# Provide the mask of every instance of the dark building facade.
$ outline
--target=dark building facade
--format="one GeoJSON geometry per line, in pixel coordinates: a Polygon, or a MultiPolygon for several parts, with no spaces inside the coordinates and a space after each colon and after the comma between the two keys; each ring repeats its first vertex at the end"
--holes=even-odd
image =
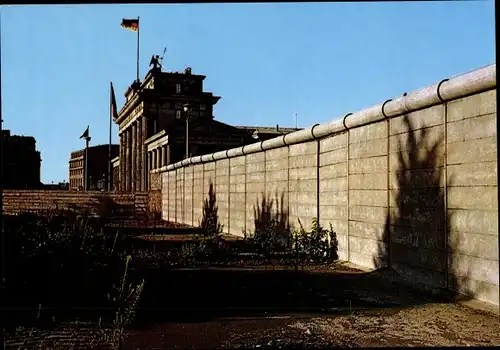
{"type": "Polygon", "coordinates": [[[142,82],[135,82],[125,93],[126,101],[114,122],[119,125],[120,147],[119,161],[114,162],[119,174],[118,191],[148,191],[148,173],[150,169],[179,161],[186,157],[186,129],[188,130],[189,156],[195,156],[246,144],[253,140],[248,132],[214,120],[213,107],[221,98],[203,90],[203,82],[206,76],[193,74],[189,67],[183,72],[162,72],[160,68],[152,68],[142,82]],[[190,104],[188,110],[183,109],[186,104],[190,104]]]}
{"type": "Polygon", "coordinates": [[[126,101],[114,122],[119,126],[120,150],[118,158],[113,160],[113,169],[118,175],[115,184],[118,191],[148,191],[149,171],[181,160],[189,157],[207,154],[249,144],[290,132],[292,129],[244,127],[236,127],[214,120],[213,107],[221,98],[203,90],[204,75],[192,74],[190,67],[181,72],[163,72],[160,67],[153,67],[141,82],[134,82],[125,93],[126,101]],[[188,141],[188,149],[186,155],[186,136],[188,141]]]}
{"type": "Polygon", "coordinates": [[[40,152],[36,150],[36,141],[34,137],[29,136],[11,135],[10,130],[2,130],[3,160],[3,180],[2,186],[6,189],[37,189],[41,187],[40,175],[41,171],[41,159],[40,152]]]}
{"type": "MultiPolygon", "coordinates": [[[[88,156],[87,169],[87,182],[88,190],[106,190],[108,182],[109,145],[106,144],[89,147],[85,153],[85,148],[71,153],[69,164],[69,189],[75,190],[84,189],[85,183],[85,160],[88,156]]],[[[114,158],[119,154],[119,145],[111,145],[111,157],[114,158]]],[[[113,172],[110,177],[113,184],[113,172]]]]}

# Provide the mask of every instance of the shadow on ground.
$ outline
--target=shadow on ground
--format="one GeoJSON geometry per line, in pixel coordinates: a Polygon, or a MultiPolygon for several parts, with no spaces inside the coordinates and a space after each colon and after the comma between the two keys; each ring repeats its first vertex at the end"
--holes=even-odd
{"type": "Polygon", "coordinates": [[[416,294],[414,290],[400,285],[384,282],[371,274],[351,271],[338,272],[318,271],[313,272],[301,271],[213,268],[199,268],[195,269],[181,269],[164,271],[158,270],[150,272],[137,311],[135,323],[138,327],[160,322],[202,322],[227,317],[243,317],[288,314],[344,314],[361,309],[368,311],[383,308],[393,308],[397,310],[405,307],[440,301],[429,294],[420,293],[416,294]]]}

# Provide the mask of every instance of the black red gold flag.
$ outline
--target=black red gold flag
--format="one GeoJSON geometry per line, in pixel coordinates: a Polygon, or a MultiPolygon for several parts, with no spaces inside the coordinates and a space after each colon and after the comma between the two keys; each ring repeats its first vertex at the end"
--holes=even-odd
{"type": "Polygon", "coordinates": [[[122,19],[121,27],[137,32],[139,28],[139,19],[122,19]]]}

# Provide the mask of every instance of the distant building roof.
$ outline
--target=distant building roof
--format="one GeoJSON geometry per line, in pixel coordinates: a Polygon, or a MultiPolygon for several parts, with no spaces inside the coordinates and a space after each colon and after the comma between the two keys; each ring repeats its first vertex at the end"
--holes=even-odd
{"type": "MultiPolygon", "coordinates": [[[[89,146],[89,149],[103,149],[103,148],[107,149],[109,146],[109,144],[99,144],[101,145],[89,146]]],[[[72,154],[84,151],[86,149],[84,148],[77,150],[71,152],[71,154],[72,154]]],[[[117,144],[111,144],[111,148],[114,149],[115,149],[120,146],[117,144]]]]}
{"type": "Polygon", "coordinates": [[[302,128],[295,128],[281,127],[277,124],[276,127],[272,127],[250,126],[235,126],[235,128],[246,130],[256,139],[259,139],[263,140],[272,138],[277,136],[284,135],[300,130],[302,128]]]}
{"type": "Polygon", "coordinates": [[[281,127],[277,124],[276,127],[272,127],[252,126],[235,126],[236,128],[249,130],[262,132],[271,133],[280,133],[278,134],[288,133],[296,131],[301,130],[301,128],[297,128],[281,127]]]}

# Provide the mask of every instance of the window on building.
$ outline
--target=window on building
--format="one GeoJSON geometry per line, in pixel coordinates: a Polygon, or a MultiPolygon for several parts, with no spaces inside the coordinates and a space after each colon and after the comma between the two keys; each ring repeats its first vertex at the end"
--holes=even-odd
{"type": "Polygon", "coordinates": [[[181,93],[181,84],[176,84],[176,93],[179,94],[181,93]]]}
{"type": "Polygon", "coordinates": [[[176,119],[181,119],[181,111],[180,110],[176,110],[176,119]]]}
{"type": "Polygon", "coordinates": [[[206,105],[202,103],[201,105],[200,103],[200,110],[204,111],[205,109],[206,111],[206,105]]]}

